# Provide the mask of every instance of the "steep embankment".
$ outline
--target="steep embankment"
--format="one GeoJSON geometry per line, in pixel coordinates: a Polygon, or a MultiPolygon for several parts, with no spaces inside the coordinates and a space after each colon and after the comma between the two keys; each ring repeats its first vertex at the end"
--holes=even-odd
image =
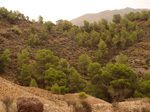
{"type": "MultiPolygon", "coordinates": [[[[67,103],[68,100],[75,101],[81,100],[78,98],[78,94],[73,94],[59,95],[55,95],[51,93],[48,91],[42,89],[30,87],[23,87],[15,84],[0,77],[0,99],[1,99],[6,96],[8,96],[14,99],[14,103],[15,103],[17,98],[22,97],[35,97],[39,99],[44,104],[45,112],[53,112],[54,110],[58,112],[72,112],[72,107],[68,106],[67,103]]],[[[95,111],[95,112],[99,112],[98,111],[95,107],[97,105],[104,105],[108,107],[112,107],[110,106],[112,105],[104,101],[93,97],[88,95],[88,98],[85,100],[88,101],[90,103],[95,111]]]]}
{"type": "MultiPolygon", "coordinates": [[[[75,94],[57,95],[55,95],[46,90],[41,89],[37,88],[29,87],[23,87],[6,80],[0,77],[0,100],[4,98],[6,96],[8,96],[14,99],[14,105],[16,102],[17,98],[24,96],[25,97],[35,97],[39,99],[44,105],[44,112],[66,112],[73,112],[73,110],[72,106],[68,106],[67,102],[70,101],[76,101],[76,102],[80,100],[77,93],[75,94]]],[[[88,95],[88,97],[89,98],[85,99],[92,107],[92,112],[130,112],[136,112],[134,111],[140,112],[138,111],[145,112],[149,112],[150,99],[131,99],[127,101],[118,103],[112,105],[100,99],[98,99],[88,95]]],[[[1,103],[0,101],[0,106],[2,106],[1,103]]]]}

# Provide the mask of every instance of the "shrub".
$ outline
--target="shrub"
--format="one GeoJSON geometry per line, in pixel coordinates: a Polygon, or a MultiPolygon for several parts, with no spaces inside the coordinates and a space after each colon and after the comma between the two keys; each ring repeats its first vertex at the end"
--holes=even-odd
{"type": "Polygon", "coordinates": [[[11,11],[8,15],[8,19],[11,24],[14,24],[15,22],[15,16],[11,11]]]}
{"type": "Polygon", "coordinates": [[[11,27],[11,31],[15,32],[17,34],[21,34],[22,33],[18,26],[16,24],[15,27],[14,25],[12,29],[11,27]]]}
{"type": "Polygon", "coordinates": [[[39,39],[37,34],[32,34],[32,32],[29,36],[29,37],[28,41],[27,41],[30,46],[32,47],[38,44],[39,44],[39,39]]]}
{"type": "Polygon", "coordinates": [[[86,93],[84,92],[80,92],[79,94],[79,98],[83,99],[87,98],[86,93]]]}
{"type": "Polygon", "coordinates": [[[7,49],[1,54],[0,59],[0,75],[4,72],[5,72],[6,67],[8,66],[10,61],[11,61],[10,57],[11,55],[10,51],[7,49]]]}
{"type": "Polygon", "coordinates": [[[36,33],[36,28],[33,26],[31,26],[30,29],[31,33],[34,34],[36,33]]]}
{"type": "Polygon", "coordinates": [[[92,112],[92,107],[91,106],[87,101],[83,100],[79,101],[75,100],[68,100],[66,101],[69,107],[71,104],[73,107],[73,112],[92,112]]]}
{"type": "Polygon", "coordinates": [[[38,87],[37,83],[35,79],[31,79],[30,86],[30,87],[34,87],[38,88],[38,87]]]}
{"type": "Polygon", "coordinates": [[[54,94],[60,94],[61,92],[61,90],[57,83],[55,83],[51,88],[51,92],[54,94]]]}
{"type": "Polygon", "coordinates": [[[145,70],[149,69],[148,65],[143,65],[143,68],[147,69],[145,70]]]}

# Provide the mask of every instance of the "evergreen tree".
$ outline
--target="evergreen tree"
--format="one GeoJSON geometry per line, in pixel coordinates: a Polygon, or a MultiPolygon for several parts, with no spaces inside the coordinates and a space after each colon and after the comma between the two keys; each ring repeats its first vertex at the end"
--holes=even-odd
{"type": "Polygon", "coordinates": [[[4,72],[7,66],[8,66],[11,59],[10,58],[11,54],[9,50],[7,49],[1,54],[0,59],[0,75],[4,72]]]}
{"type": "Polygon", "coordinates": [[[83,79],[81,79],[79,73],[78,74],[77,70],[73,67],[69,69],[69,73],[67,77],[68,77],[68,83],[67,81],[68,84],[69,92],[74,93],[74,92],[78,92],[82,91],[85,85],[83,81],[83,79]]]}
{"type": "Polygon", "coordinates": [[[118,64],[124,64],[128,66],[129,65],[127,56],[122,54],[121,54],[117,57],[116,62],[118,64]]]}
{"type": "Polygon", "coordinates": [[[78,68],[79,72],[83,75],[87,75],[87,70],[89,65],[92,61],[90,57],[86,54],[81,54],[83,55],[79,56],[78,64],[78,68]]]}
{"type": "Polygon", "coordinates": [[[61,90],[57,83],[55,83],[51,88],[51,92],[54,94],[61,94],[61,90]]]}
{"type": "Polygon", "coordinates": [[[43,49],[41,50],[39,50],[35,58],[36,62],[34,63],[34,67],[35,71],[34,76],[35,76],[37,80],[40,85],[41,88],[44,88],[44,82],[45,78],[44,80],[45,75],[45,71],[49,69],[50,67],[55,68],[58,66],[59,58],[56,56],[54,56],[52,51],[43,49]]]}
{"type": "Polygon", "coordinates": [[[42,24],[43,24],[43,17],[40,15],[38,18],[38,22],[42,24]]]}
{"type": "Polygon", "coordinates": [[[120,14],[117,14],[113,15],[113,20],[112,21],[117,24],[119,24],[122,18],[120,14]]]}
{"type": "Polygon", "coordinates": [[[34,87],[38,88],[38,85],[35,79],[31,79],[30,86],[30,87],[34,87]]]}
{"type": "Polygon", "coordinates": [[[18,69],[22,68],[23,64],[29,64],[29,52],[25,49],[23,49],[21,53],[18,53],[18,60],[17,58],[18,69]]]}
{"type": "Polygon", "coordinates": [[[53,86],[56,82],[59,86],[66,86],[67,81],[66,78],[66,74],[61,71],[56,70],[53,68],[49,68],[49,69],[45,71],[45,76],[44,76],[46,87],[46,89],[50,89],[48,88],[52,87],[52,84],[53,86]]]}
{"type": "Polygon", "coordinates": [[[32,65],[23,64],[22,66],[20,75],[18,75],[19,82],[24,86],[29,86],[31,81],[31,76],[33,72],[32,73],[33,68],[32,65]]]}

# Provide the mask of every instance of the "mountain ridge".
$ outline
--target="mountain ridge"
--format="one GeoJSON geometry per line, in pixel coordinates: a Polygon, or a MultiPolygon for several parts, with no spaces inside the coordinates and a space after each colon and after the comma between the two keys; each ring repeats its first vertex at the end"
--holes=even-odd
{"type": "Polygon", "coordinates": [[[141,12],[143,10],[150,10],[148,9],[143,9],[137,8],[137,9],[126,7],[128,8],[121,9],[117,10],[119,9],[110,10],[106,10],[96,13],[88,13],[80,16],[76,18],[71,20],[70,22],[74,25],[79,26],[83,26],[83,21],[86,20],[90,22],[91,23],[100,21],[103,17],[104,18],[109,21],[111,22],[112,19],[114,14],[121,14],[119,15],[124,16],[124,14],[132,12],[141,12]]]}

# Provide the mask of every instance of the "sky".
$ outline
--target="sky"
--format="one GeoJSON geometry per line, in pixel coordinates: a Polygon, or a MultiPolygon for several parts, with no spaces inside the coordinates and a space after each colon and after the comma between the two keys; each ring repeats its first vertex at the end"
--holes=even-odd
{"type": "Polygon", "coordinates": [[[106,10],[122,9],[127,7],[136,8],[150,8],[150,0],[0,0],[0,7],[4,7],[8,9],[9,10],[17,10],[24,14],[25,16],[29,16],[30,20],[34,19],[37,20],[38,20],[38,16],[41,15],[44,19],[44,21],[51,21],[54,23],[58,20],[60,19],[69,20],[69,21],[82,15],[89,13],[97,13],[106,10]]]}

